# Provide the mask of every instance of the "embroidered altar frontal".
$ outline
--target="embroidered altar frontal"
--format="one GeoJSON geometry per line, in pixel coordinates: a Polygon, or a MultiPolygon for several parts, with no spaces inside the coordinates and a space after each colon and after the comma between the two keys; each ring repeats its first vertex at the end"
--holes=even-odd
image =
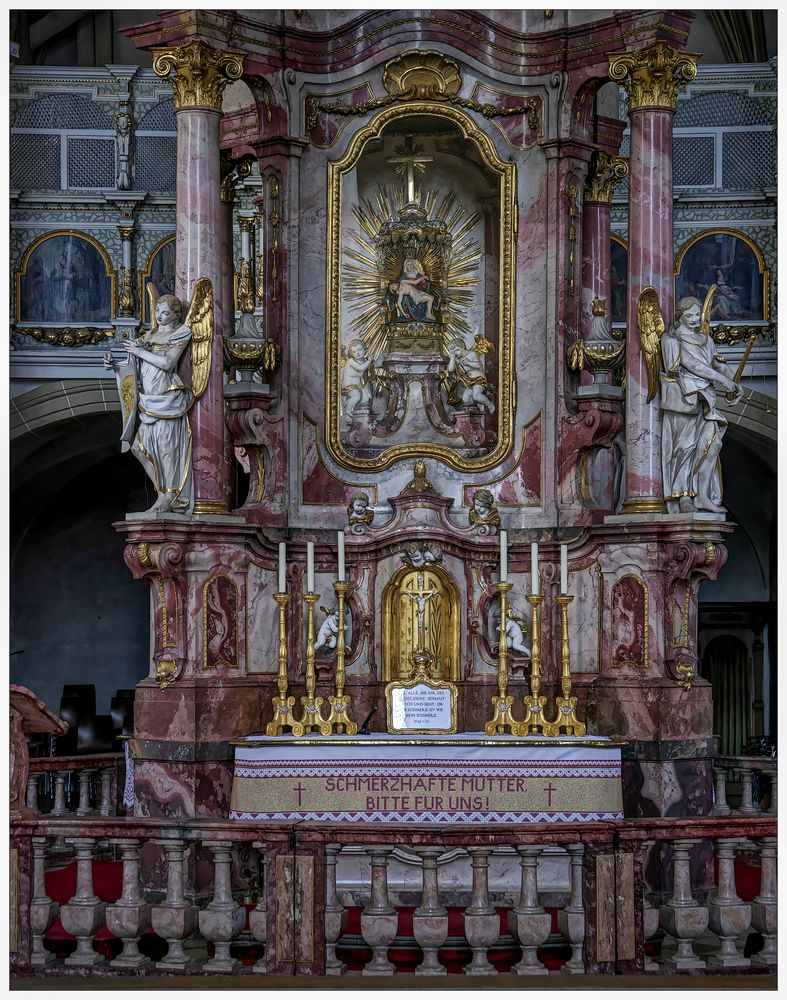
{"type": "Polygon", "coordinates": [[[249,737],[235,744],[235,763],[230,817],[236,819],[448,823],[489,823],[569,822],[622,819],[621,746],[599,739],[517,739],[510,737],[487,738],[480,734],[403,738],[375,734],[369,737],[333,738],[249,737]]]}

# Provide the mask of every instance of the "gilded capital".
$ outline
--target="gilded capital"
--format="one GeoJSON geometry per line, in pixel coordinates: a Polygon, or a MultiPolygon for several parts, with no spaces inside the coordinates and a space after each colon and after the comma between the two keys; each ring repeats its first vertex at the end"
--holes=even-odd
{"type": "Polygon", "coordinates": [[[615,184],[626,177],[628,173],[628,161],[626,157],[612,156],[602,151],[598,151],[587,179],[584,191],[584,201],[610,203],[615,184]]]}
{"type": "Polygon", "coordinates": [[[173,87],[175,111],[191,108],[204,108],[220,111],[223,90],[230,81],[240,78],[243,68],[244,53],[218,50],[196,39],[183,46],[152,49],[154,71],[160,76],[167,79],[173,87]]]}
{"type": "Polygon", "coordinates": [[[634,111],[647,108],[675,110],[678,91],[683,85],[696,77],[699,54],[679,51],[661,41],[641,50],[608,56],[610,79],[622,84],[627,90],[629,110],[634,111]]]}

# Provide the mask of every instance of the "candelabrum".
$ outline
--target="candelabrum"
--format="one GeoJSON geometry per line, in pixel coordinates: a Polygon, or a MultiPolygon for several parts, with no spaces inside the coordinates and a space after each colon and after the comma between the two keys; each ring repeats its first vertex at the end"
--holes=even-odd
{"type": "MultiPolygon", "coordinates": [[[[322,697],[316,697],[315,642],[315,618],[314,605],[318,598],[317,594],[309,592],[302,595],[307,607],[306,679],[306,694],[300,698],[300,704],[304,710],[300,722],[303,732],[308,733],[315,729],[319,729],[322,735],[330,735],[331,729],[323,720],[320,709],[323,702],[322,697]]],[[[293,728],[293,735],[298,735],[293,728]]]]}
{"type": "Polygon", "coordinates": [[[511,712],[515,697],[507,695],[508,679],[508,652],[506,640],[507,606],[507,596],[512,587],[512,583],[502,582],[497,585],[500,596],[500,613],[501,617],[499,651],[498,682],[499,695],[492,698],[494,713],[493,717],[485,726],[486,735],[504,734],[508,730],[514,734],[518,725],[511,712]]]}
{"type": "Polygon", "coordinates": [[[277,736],[282,734],[286,728],[291,729],[294,735],[299,736],[303,734],[303,727],[296,719],[292,710],[295,704],[295,697],[288,694],[287,652],[286,629],[286,606],[291,596],[286,593],[278,593],[273,596],[279,608],[279,637],[277,686],[280,694],[273,699],[273,720],[267,724],[266,731],[267,736],[277,736]]]}
{"type": "MultiPolygon", "coordinates": [[[[337,733],[345,732],[349,735],[355,735],[357,731],[357,724],[349,718],[348,714],[350,705],[349,695],[344,695],[345,673],[345,658],[346,652],[344,628],[345,610],[345,599],[348,587],[347,583],[343,581],[338,581],[333,584],[337,597],[337,610],[338,628],[336,652],[337,656],[335,680],[336,689],[335,694],[329,697],[330,712],[324,722],[330,734],[335,729],[337,733]]],[[[322,726],[320,731],[325,733],[322,726]]]]}
{"type": "Polygon", "coordinates": [[[571,695],[571,683],[570,650],[568,630],[568,606],[574,598],[570,595],[562,594],[556,598],[560,610],[562,649],[561,648],[562,670],[561,681],[562,697],[556,697],[557,713],[555,719],[544,724],[544,735],[549,736],[557,736],[562,729],[568,735],[583,736],[586,732],[586,726],[576,717],[577,698],[571,695]]]}
{"type": "Polygon", "coordinates": [[[545,727],[544,710],[546,698],[540,695],[541,673],[541,607],[543,600],[543,595],[525,595],[532,609],[532,636],[530,694],[524,698],[526,713],[524,719],[516,725],[512,731],[514,735],[521,736],[543,732],[545,727]]]}

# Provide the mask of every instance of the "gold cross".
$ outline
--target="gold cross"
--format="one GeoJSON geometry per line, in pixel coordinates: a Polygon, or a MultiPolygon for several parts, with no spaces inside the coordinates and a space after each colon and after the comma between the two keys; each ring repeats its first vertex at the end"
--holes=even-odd
{"type": "Polygon", "coordinates": [[[433,156],[423,154],[423,147],[419,145],[413,146],[412,135],[405,138],[404,146],[396,147],[397,156],[387,157],[386,162],[396,165],[397,175],[406,174],[407,186],[407,200],[410,204],[415,201],[415,170],[424,173],[426,164],[435,161],[433,156]]]}

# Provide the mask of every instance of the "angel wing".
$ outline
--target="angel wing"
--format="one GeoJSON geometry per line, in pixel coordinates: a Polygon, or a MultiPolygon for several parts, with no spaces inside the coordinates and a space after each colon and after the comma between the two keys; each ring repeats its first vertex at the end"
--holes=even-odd
{"type": "Polygon", "coordinates": [[[701,313],[700,324],[700,331],[707,335],[710,335],[710,323],[713,300],[717,291],[717,284],[712,284],[709,288],[704,300],[701,313]]]}
{"type": "Polygon", "coordinates": [[[207,278],[200,278],[196,282],[190,307],[184,323],[192,332],[191,344],[192,388],[195,399],[199,399],[207,387],[211,369],[211,356],[214,331],[214,301],[211,281],[207,278]]]}
{"type": "Polygon", "coordinates": [[[638,301],[637,318],[641,350],[645,358],[647,371],[648,385],[647,403],[651,402],[659,391],[660,383],[659,373],[660,367],[660,340],[665,330],[665,324],[660,311],[657,292],[652,286],[648,286],[642,290],[638,301]]]}
{"type": "Polygon", "coordinates": [[[157,326],[155,314],[156,305],[160,296],[159,292],[156,286],[153,282],[147,281],[146,288],[148,298],[151,323],[151,333],[155,330],[157,326]]]}

